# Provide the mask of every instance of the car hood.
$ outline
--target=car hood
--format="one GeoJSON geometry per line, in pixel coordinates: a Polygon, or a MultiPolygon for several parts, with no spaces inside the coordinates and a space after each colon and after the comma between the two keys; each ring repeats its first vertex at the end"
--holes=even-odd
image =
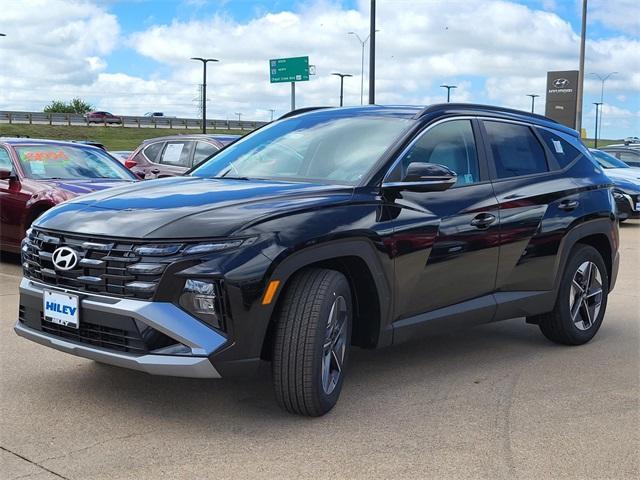
{"type": "Polygon", "coordinates": [[[640,175],[629,175],[625,172],[632,169],[610,169],[606,170],[606,174],[612,181],[614,188],[621,190],[629,194],[640,194],[640,175]],[[618,173],[619,170],[625,173],[618,173]]]}
{"type": "Polygon", "coordinates": [[[112,188],[119,186],[128,185],[134,182],[134,180],[129,181],[127,180],[90,179],[89,179],[81,179],[77,180],[31,180],[44,190],[64,190],[74,196],[84,195],[90,193],[112,188]]]}
{"type": "Polygon", "coordinates": [[[230,236],[243,227],[290,211],[316,208],[348,201],[353,193],[353,187],[265,180],[242,180],[202,178],[185,176],[147,181],[90,194],[65,203],[48,211],[36,221],[35,225],[42,228],[81,234],[144,239],[181,239],[230,236]]]}
{"type": "Polygon", "coordinates": [[[634,168],[613,168],[609,169],[604,169],[604,173],[612,179],[621,178],[630,180],[640,184],[640,169],[634,168]]]}

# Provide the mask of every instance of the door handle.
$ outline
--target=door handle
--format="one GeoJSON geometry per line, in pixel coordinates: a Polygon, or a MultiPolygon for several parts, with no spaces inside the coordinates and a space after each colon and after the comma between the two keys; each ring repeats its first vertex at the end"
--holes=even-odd
{"type": "Polygon", "coordinates": [[[481,229],[487,228],[496,221],[496,216],[486,213],[481,213],[474,218],[471,222],[471,225],[481,229]]]}
{"type": "Polygon", "coordinates": [[[571,211],[578,207],[579,203],[577,200],[564,200],[559,204],[559,208],[566,211],[571,211]]]}

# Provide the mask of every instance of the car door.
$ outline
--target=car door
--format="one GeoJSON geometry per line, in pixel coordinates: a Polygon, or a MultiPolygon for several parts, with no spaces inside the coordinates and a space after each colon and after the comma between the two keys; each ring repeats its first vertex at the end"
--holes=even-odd
{"type": "Polygon", "coordinates": [[[167,141],[159,158],[159,165],[157,165],[149,171],[151,178],[160,178],[170,176],[176,176],[181,175],[190,168],[194,145],[195,141],[179,140],[174,141],[167,141]]]}
{"type": "Polygon", "coordinates": [[[494,189],[499,203],[500,229],[500,259],[496,283],[497,301],[510,297],[502,292],[529,292],[552,290],[556,272],[557,253],[565,233],[580,215],[581,208],[577,182],[567,170],[581,153],[573,147],[557,132],[521,122],[494,119],[481,121],[486,140],[487,152],[494,189]]]}
{"type": "MultiPolygon", "coordinates": [[[[30,197],[29,192],[23,191],[22,184],[17,178],[0,180],[0,233],[1,243],[3,247],[18,248],[22,239],[23,233],[23,225],[26,209],[26,204],[30,197]]],[[[13,171],[17,175],[18,171],[12,160],[9,152],[7,148],[0,146],[0,169],[13,171]]]]}
{"type": "Polygon", "coordinates": [[[469,118],[457,118],[443,121],[428,127],[408,148],[390,173],[391,177],[402,178],[410,162],[424,162],[445,165],[458,174],[457,183],[448,190],[437,192],[419,192],[403,191],[393,202],[399,208],[393,235],[393,248],[396,253],[395,319],[409,318],[423,313],[471,301],[466,307],[475,310],[474,321],[481,323],[491,319],[495,309],[492,293],[494,289],[498,258],[498,206],[488,174],[485,156],[476,120],[469,118]]]}

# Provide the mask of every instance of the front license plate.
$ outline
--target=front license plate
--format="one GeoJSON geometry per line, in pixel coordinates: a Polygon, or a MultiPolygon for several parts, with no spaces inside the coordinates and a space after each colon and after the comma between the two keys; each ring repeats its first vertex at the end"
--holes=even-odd
{"type": "Polygon", "coordinates": [[[637,202],[636,205],[636,211],[640,211],[640,202],[637,202]]]}
{"type": "Polygon", "coordinates": [[[43,304],[44,318],[53,323],[73,328],[79,328],[79,296],[73,295],[62,292],[48,290],[44,290],[43,304]]]}

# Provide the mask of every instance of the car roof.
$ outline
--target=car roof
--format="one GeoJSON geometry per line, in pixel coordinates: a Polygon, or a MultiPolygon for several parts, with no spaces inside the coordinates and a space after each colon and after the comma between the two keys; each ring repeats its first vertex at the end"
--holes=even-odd
{"type": "Polygon", "coordinates": [[[440,116],[457,115],[476,115],[524,121],[559,130],[574,136],[578,136],[578,132],[547,117],[523,111],[507,108],[488,105],[464,103],[443,103],[426,106],[394,105],[383,106],[379,105],[372,105],[349,107],[325,107],[305,108],[285,114],[281,119],[299,115],[325,115],[330,116],[335,115],[356,116],[360,115],[385,116],[413,119],[435,118],[440,116]]]}
{"type": "Polygon", "coordinates": [[[640,148],[640,144],[612,144],[601,147],[601,149],[608,149],[606,148],[616,149],[629,150],[627,149],[635,150],[639,150],[640,148]]]}
{"type": "Polygon", "coordinates": [[[103,150],[103,149],[87,143],[79,143],[76,141],[69,141],[59,140],[43,139],[24,137],[0,137],[0,143],[2,143],[13,146],[28,145],[38,144],[45,145],[54,145],[69,146],[83,148],[93,148],[103,150]]]}
{"type": "Polygon", "coordinates": [[[155,137],[144,140],[143,143],[148,143],[158,141],[185,140],[208,140],[227,141],[232,139],[236,139],[241,137],[241,135],[221,134],[179,134],[175,135],[165,136],[159,137],[155,137]]]}

